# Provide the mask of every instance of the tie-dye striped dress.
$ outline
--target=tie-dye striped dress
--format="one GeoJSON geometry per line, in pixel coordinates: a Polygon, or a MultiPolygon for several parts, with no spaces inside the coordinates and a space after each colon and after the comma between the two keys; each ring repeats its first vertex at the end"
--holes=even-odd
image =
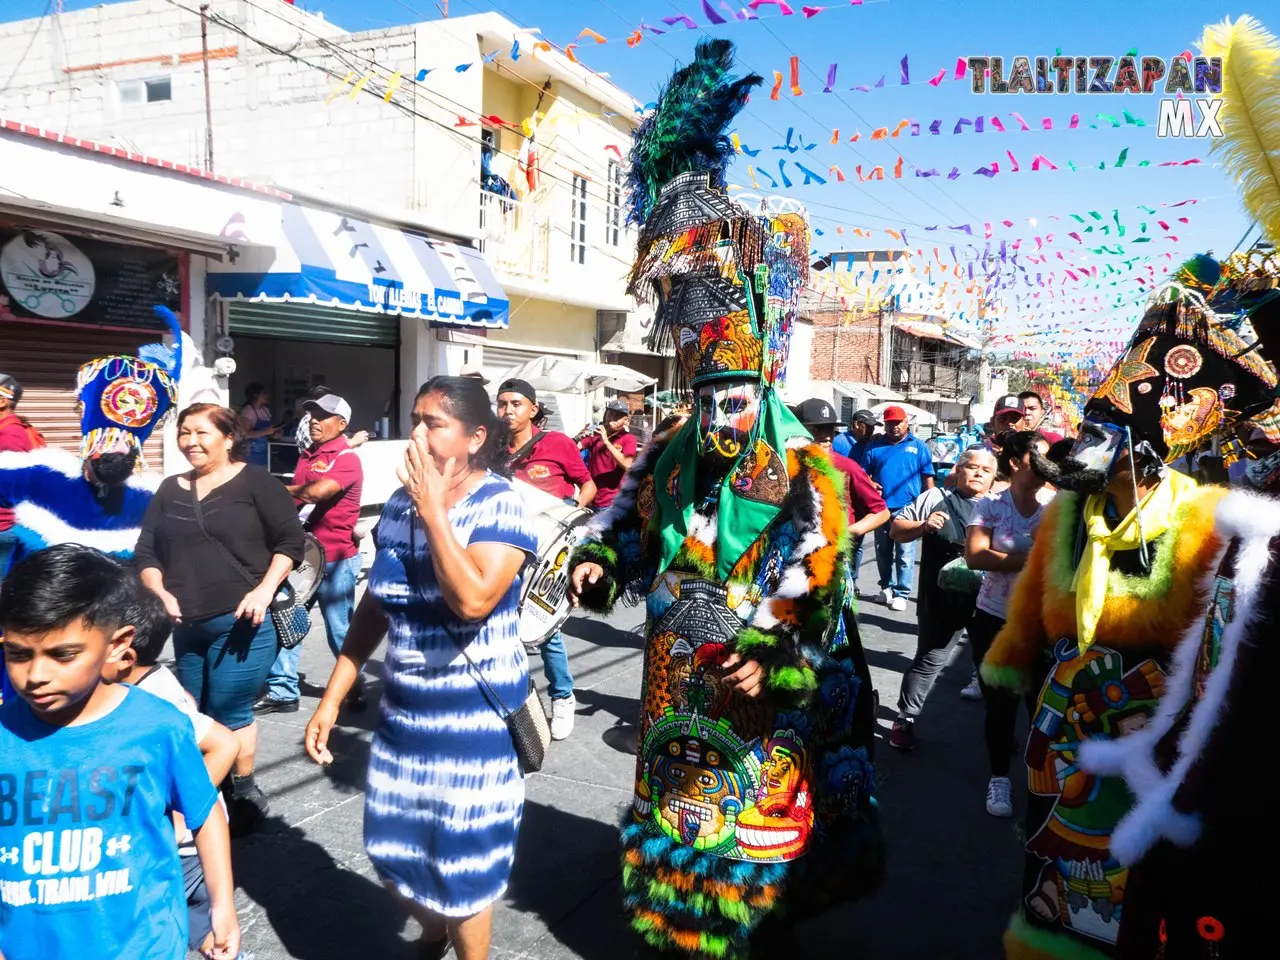
{"type": "MultiPolygon", "coordinates": [[[[446,917],[468,917],[494,902],[506,891],[524,799],[524,786],[508,728],[461,653],[459,644],[465,643],[473,661],[508,708],[517,709],[528,694],[528,662],[518,636],[519,577],[485,621],[465,623],[445,605],[430,559],[425,532],[414,515],[408,495],[401,489],[388,501],[375,532],[376,558],[369,575],[369,589],[382,604],[389,621],[385,690],[371,750],[366,793],[364,829],[366,852],[382,879],[425,908],[446,917]],[[410,559],[410,521],[418,525],[414,538],[416,561],[410,559]]],[[[536,542],[519,496],[506,480],[489,473],[476,489],[448,513],[455,535],[464,546],[493,541],[536,554],[536,542]]]]}

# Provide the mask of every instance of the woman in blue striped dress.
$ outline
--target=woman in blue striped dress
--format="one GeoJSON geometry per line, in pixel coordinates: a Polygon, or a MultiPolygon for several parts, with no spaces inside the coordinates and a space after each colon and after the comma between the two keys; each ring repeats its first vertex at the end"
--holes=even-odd
{"type": "Polygon", "coordinates": [[[505,429],[495,417],[481,383],[471,378],[436,377],[422,387],[415,402],[412,437],[399,476],[403,486],[388,502],[374,534],[377,551],[367,591],[356,612],[325,693],[306,731],[306,749],[319,764],[332,762],[326,739],[362,666],[387,632],[386,685],[370,755],[364,822],[366,852],[385,883],[400,896],[423,927],[421,957],[441,958],[452,941],[460,960],[484,960],[488,954],[493,904],[506,890],[524,799],[524,787],[514,747],[500,709],[476,674],[478,670],[507,708],[518,709],[528,694],[527,662],[517,629],[521,566],[537,547],[520,498],[507,481],[488,470],[505,451],[505,429]]]}

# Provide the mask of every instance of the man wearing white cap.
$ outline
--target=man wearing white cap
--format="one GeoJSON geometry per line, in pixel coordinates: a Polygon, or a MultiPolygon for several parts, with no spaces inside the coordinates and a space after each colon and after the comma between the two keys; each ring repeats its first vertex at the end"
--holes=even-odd
{"type": "MultiPolygon", "coordinates": [[[[300,505],[314,505],[306,525],[325,550],[325,573],[316,593],[329,644],[336,658],[342,646],[354,608],[355,587],[362,560],[353,532],[359,518],[363,474],[362,463],[344,434],[352,414],[350,405],[338,394],[328,393],[306,403],[304,409],[309,416],[310,447],[302,452],[289,491],[300,505]]],[[[281,649],[267,681],[267,694],[254,705],[255,713],[295,712],[299,704],[298,667],[300,647],[281,649]]],[[[348,698],[348,705],[357,709],[364,707],[363,683],[358,683],[348,698]]]]}

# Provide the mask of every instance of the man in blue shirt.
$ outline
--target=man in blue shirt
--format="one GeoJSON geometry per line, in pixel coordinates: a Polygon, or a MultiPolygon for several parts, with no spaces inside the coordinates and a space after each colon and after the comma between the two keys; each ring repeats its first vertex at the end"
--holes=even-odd
{"type": "Polygon", "coordinates": [[[852,460],[865,468],[864,459],[865,454],[870,445],[876,428],[882,425],[872,412],[864,409],[855,414],[847,432],[838,435],[834,438],[832,446],[834,451],[852,460]]]}
{"type": "MultiPolygon", "coordinates": [[[[905,411],[897,405],[886,407],[883,413],[885,432],[864,454],[864,466],[874,482],[880,485],[885,502],[894,518],[924,491],[934,486],[934,469],[931,455],[926,445],[910,432],[905,411]]],[[[915,543],[895,543],[889,536],[890,524],[876,530],[876,552],[882,601],[894,611],[906,610],[906,598],[910,595],[914,571],[915,543]]]]}

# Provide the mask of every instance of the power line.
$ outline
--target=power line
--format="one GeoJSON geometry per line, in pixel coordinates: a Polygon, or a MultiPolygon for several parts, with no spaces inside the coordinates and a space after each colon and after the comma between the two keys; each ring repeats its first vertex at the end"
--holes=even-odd
{"type": "Polygon", "coordinates": [[[13,69],[5,83],[0,89],[0,94],[6,92],[10,87],[31,51],[37,38],[42,31],[53,9],[53,0],[48,0],[45,10],[36,26],[35,30],[22,54],[18,59],[13,69]]]}

